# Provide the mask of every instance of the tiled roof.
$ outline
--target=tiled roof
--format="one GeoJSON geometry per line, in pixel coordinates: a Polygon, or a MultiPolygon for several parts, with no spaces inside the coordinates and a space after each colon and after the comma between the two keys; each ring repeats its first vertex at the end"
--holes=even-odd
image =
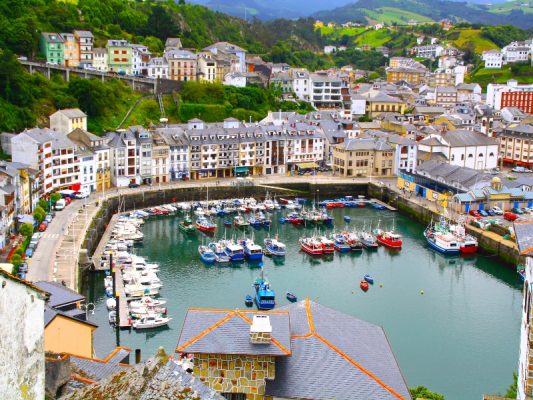
{"type": "Polygon", "coordinates": [[[292,398],[354,400],[411,399],[410,394],[388,341],[382,328],[310,301],[306,300],[282,308],[289,311],[291,323],[291,341],[293,351],[291,357],[280,358],[276,360],[276,379],[267,381],[266,395],[275,397],[292,398]]]}
{"type": "Polygon", "coordinates": [[[53,115],[58,113],[64,115],[69,118],[83,118],[88,116],[82,111],[78,108],[71,108],[69,109],[63,109],[56,111],[57,112],[51,115],[53,115]]]}
{"type": "Polygon", "coordinates": [[[352,150],[371,150],[386,151],[393,150],[393,148],[382,140],[370,139],[347,139],[346,141],[336,146],[344,149],[349,151],[352,150]]]}
{"type": "Polygon", "coordinates": [[[264,355],[285,356],[290,354],[290,344],[289,315],[287,311],[272,311],[268,312],[231,310],[189,309],[184,321],[176,352],[199,353],[264,355]],[[272,342],[267,344],[254,344],[250,342],[250,328],[254,315],[269,315],[272,328],[272,342]]]}
{"type": "Polygon", "coordinates": [[[50,297],[47,303],[50,307],[56,308],[81,301],[85,299],[85,297],[61,284],[56,282],[43,281],[39,281],[35,283],[37,287],[46,292],[50,293],[50,297]]]}
{"type": "Polygon", "coordinates": [[[88,358],[70,355],[70,362],[75,372],[83,377],[95,381],[99,381],[108,377],[129,367],[127,366],[119,365],[131,352],[130,348],[117,347],[104,359],[88,358]]]}
{"type": "Polygon", "coordinates": [[[529,256],[533,256],[533,221],[514,221],[514,229],[517,242],[520,254],[529,256]]]}

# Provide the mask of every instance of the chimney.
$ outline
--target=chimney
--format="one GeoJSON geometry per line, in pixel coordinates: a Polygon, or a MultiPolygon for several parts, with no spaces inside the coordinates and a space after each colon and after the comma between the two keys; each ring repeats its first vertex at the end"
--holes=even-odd
{"type": "Polygon", "coordinates": [[[272,327],[268,315],[254,315],[252,324],[250,328],[250,342],[253,344],[267,344],[271,342],[272,336],[272,327]]]}

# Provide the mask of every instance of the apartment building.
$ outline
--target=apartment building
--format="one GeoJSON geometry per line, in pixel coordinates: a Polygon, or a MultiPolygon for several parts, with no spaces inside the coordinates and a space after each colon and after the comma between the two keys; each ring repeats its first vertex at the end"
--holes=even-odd
{"type": "Polygon", "coordinates": [[[500,156],[504,163],[508,163],[514,165],[522,165],[528,167],[533,167],[533,126],[529,124],[513,124],[502,130],[498,135],[498,137],[500,144],[500,156]]]}
{"type": "Polygon", "coordinates": [[[209,52],[203,52],[199,54],[197,62],[198,76],[198,80],[209,82],[215,82],[216,78],[217,64],[213,54],[209,52]]]}
{"type": "Polygon", "coordinates": [[[515,80],[510,80],[505,84],[493,84],[491,83],[487,85],[487,91],[486,104],[492,107],[496,110],[500,110],[504,107],[515,107],[528,114],[533,114],[533,84],[520,84],[515,80]]]}
{"type": "Polygon", "coordinates": [[[292,80],[292,90],[296,95],[300,99],[306,101],[310,101],[310,83],[311,83],[309,71],[305,69],[291,69],[290,73],[292,80]]]}
{"type": "Polygon", "coordinates": [[[184,81],[197,80],[197,55],[187,50],[171,50],[164,53],[169,66],[169,78],[173,80],[184,81]]]}
{"type": "Polygon", "coordinates": [[[77,39],[73,33],[61,33],[60,35],[63,37],[64,41],[63,45],[64,49],[64,56],[65,66],[70,67],[78,67],[80,64],[80,59],[79,44],[77,39]]]}
{"type": "Polygon", "coordinates": [[[74,33],[75,38],[77,39],[79,51],[79,63],[81,67],[92,66],[93,62],[93,57],[94,37],[92,32],[84,30],[75,30],[74,33]]]}
{"type": "Polygon", "coordinates": [[[39,46],[41,55],[45,58],[47,63],[52,64],[61,65],[61,66],[65,65],[64,52],[64,40],[62,36],[58,33],[52,32],[42,32],[40,37],[40,41],[39,46]]]}
{"type": "Polygon", "coordinates": [[[62,133],[67,134],[78,128],[87,131],[87,115],[78,108],[74,108],[72,109],[62,109],[57,111],[50,116],[50,128],[54,130],[62,133]]]}
{"type": "Polygon", "coordinates": [[[454,106],[457,102],[457,91],[456,87],[452,86],[440,86],[435,88],[435,105],[447,108],[454,106]]]}
{"type": "Polygon", "coordinates": [[[350,138],[344,142],[333,146],[333,171],[338,174],[345,177],[356,176],[392,176],[395,168],[395,149],[383,141],[376,138],[358,138],[354,139],[350,138]]]}
{"type": "Polygon", "coordinates": [[[172,181],[190,179],[189,154],[189,142],[184,129],[176,126],[174,127],[161,127],[155,129],[155,133],[161,136],[166,142],[169,147],[169,162],[168,167],[170,179],[172,181]]]}
{"type": "Polygon", "coordinates": [[[208,51],[214,54],[228,59],[229,60],[234,60],[235,62],[232,69],[232,72],[239,72],[243,73],[246,72],[246,50],[238,46],[228,42],[217,42],[203,49],[203,51],[208,51]]]}
{"type": "Polygon", "coordinates": [[[310,88],[310,100],[313,107],[320,109],[335,109],[342,108],[342,101],[341,90],[343,86],[343,83],[341,79],[335,76],[331,76],[323,73],[317,73],[313,74],[310,74],[310,79],[311,83],[310,88]]]}
{"type": "Polygon", "coordinates": [[[99,71],[103,72],[107,72],[109,69],[109,55],[107,49],[103,48],[94,48],[93,53],[93,68],[99,71]]]}
{"type": "Polygon", "coordinates": [[[501,69],[503,65],[503,54],[501,51],[493,49],[493,50],[484,51],[482,54],[482,59],[484,62],[484,68],[489,69],[501,69]]]}
{"type": "Polygon", "coordinates": [[[147,77],[155,79],[169,79],[169,66],[167,60],[163,57],[155,57],[150,59],[150,60],[147,64],[147,77]]]}
{"type": "Polygon", "coordinates": [[[126,40],[108,40],[106,46],[108,53],[108,65],[109,71],[119,73],[132,74],[133,70],[133,50],[131,44],[126,40]]]}
{"type": "Polygon", "coordinates": [[[131,183],[140,183],[139,170],[140,172],[137,144],[137,140],[134,133],[129,130],[124,130],[117,132],[110,132],[106,134],[107,143],[109,147],[111,172],[111,181],[113,186],[122,187],[127,186],[131,183]]]}
{"type": "Polygon", "coordinates": [[[152,182],[157,184],[162,183],[166,183],[170,181],[170,147],[165,139],[161,134],[154,132],[152,135],[152,169],[151,176],[152,182]]]}
{"type": "Polygon", "coordinates": [[[143,45],[135,44],[131,44],[132,56],[132,66],[131,71],[133,75],[142,76],[148,76],[148,65],[150,61],[151,57],[151,53],[147,47],[143,45]]]}

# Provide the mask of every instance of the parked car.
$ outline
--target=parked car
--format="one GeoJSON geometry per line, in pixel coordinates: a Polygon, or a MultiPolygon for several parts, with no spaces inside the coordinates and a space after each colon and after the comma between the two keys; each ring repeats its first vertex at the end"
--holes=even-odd
{"type": "Polygon", "coordinates": [[[485,212],[487,212],[489,216],[494,216],[496,215],[494,211],[491,209],[489,209],[485,212]]]}
{"type": "Polygon", "coordinates": [[[39,232],[44,232],[47,228],[47,223],[44,222],[40,224],[38,228],[39,232]]]}
{"type": "Polygon", "coordinates": [[[518,215],[512,212],[505,212],[503,215],[504,219],[508,220],[509,221],[515,221],[518,217],[518,215]]]}
{"type": "Polygon", "coordinates": [[[66,203],[65,199],[59,199],[55,204],[55,210],[58,211],[63,210],[66,205],[66,203]]]}
{"type": "Polygon", "coordinates": [[[512,168],[512,172],[523,173],[531,173],[532,171],[527,168],[519,166],[512,168]]]}
{"type": "Polygon", "coordinates": [[[483,210],[479,210],[479,214],[483,217],[486,217],[490,215],[486,212],[488,211],[483,210]]]}
{"type": "Polygon", "coordinates": [[[66,207],[67,206],[71,204],[72,200],[71,198],[67,197],[65,199],[64,197],[65,203],[66,207]]]}
{"type": "Polygon", "coordinates": [[[25,254],[27,258],[31,258],[33,255],[33,250],[34,252],[33,248],[28,247],[26,250],[25,254]]]}
{"type": "Polygon", "coordinates": [[[131,188],[138,188],[140,185],[137,183],[136,183],[133,182],[129,184],[128,187],[131,188]]]}
{"type": "Polygon", "coordinates": [[[47,214],[45,218],[45,221],[49,223],[51,222],[53,218],[51,214],[47,214]]]}
{"type": "Polygon", "coordinates": [[[472,217],[473,216],[477,218],[480,218],[481,216],[479,212],[480,211],[474,210],[470,210],[469,213],[472,217]]]}
{"type": "Polygon", "coordinates": [[[90,192],[86,190],[81,190],[83,191],[76,192],[75,197],[77,199],[83,199],[89,196],[90,194],[90,192]]]}
{"type": "Polygon", "coordinates": [[[19,272],[27,273],[28,271],[28,264],[26,262],[22,262],[24,263],[19,264],[19,272]]]}
{"type": "Polygon", "coordinates": [[[523,214],[523,212],[521,208],[517,207],[513,208],[512,207],[511,212],[512,212],[519,215],[523,214]]]}
{"type": "Polygon", "coordinates": [[[503,215],[503,213],[504,213],[502,209],[496,206],[493,206],[491,210],[497,215],[503,215]]]}
{"type": "Polygon", "coordinates": [[[26,273],[18,271],[20,272],[17,273],[17,277],[20,279],[25,280],[26,278],[26,273]]]}

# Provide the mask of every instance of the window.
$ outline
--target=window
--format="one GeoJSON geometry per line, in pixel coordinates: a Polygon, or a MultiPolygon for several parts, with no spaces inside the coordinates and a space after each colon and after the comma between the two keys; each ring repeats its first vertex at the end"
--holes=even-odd
{"type": "Polygon", "coordinates": [[[470,154],[469,153],[468,158],[473,158],[473,156],[474,155],[470,154]]]}

